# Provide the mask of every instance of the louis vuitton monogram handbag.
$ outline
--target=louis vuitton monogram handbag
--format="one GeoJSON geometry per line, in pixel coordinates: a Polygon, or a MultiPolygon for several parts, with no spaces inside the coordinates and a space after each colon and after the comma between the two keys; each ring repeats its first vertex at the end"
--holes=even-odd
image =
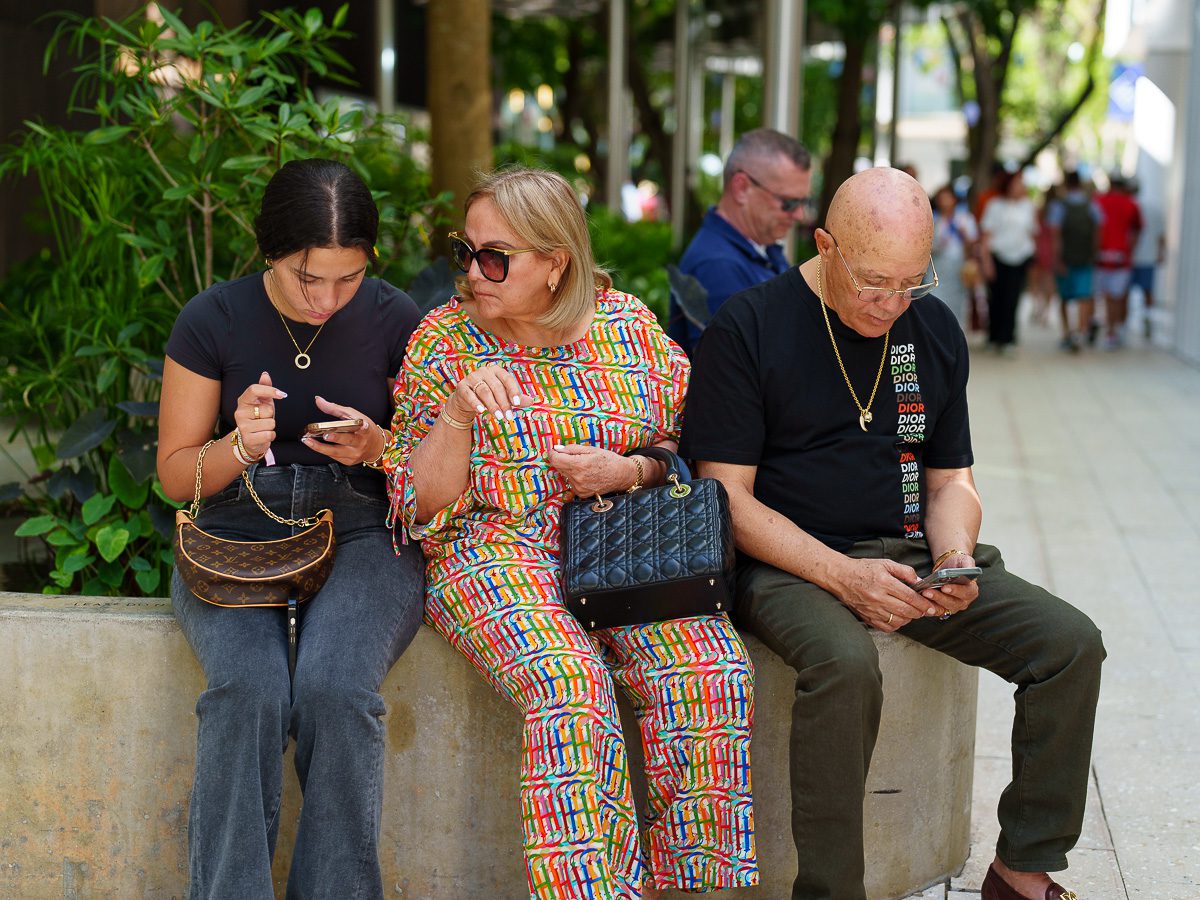
{"type": "Polygon", "coordinates": [[[197,526],[195,520],[200,508],[201,475],[204,456],[215,441],[211,440],[201,448],[197,459],[195,493],[191,507],[177,511],[174,545],[176,567],[183,581],[196,596],[208,603],[226,607],[256,607],[275,606],[288,608],[289,669],[294,671],[297,639],[298,604],[314,596],[320,589],[331,571],[335,556],[335,544],[332,511],[325,509],[307,519],[284,519],[267,508],[256,492],[246,472],[242,471],[242,478],[254,501],[269,518],[281,524],[306,529],[282,540],[236,541],[214,537],[197,526]]]}

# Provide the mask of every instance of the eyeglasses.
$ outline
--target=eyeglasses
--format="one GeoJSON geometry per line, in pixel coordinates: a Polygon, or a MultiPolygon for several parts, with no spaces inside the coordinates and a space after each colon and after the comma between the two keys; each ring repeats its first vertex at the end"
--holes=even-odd
{"type": "Polygon", "coordinates": [[[781,211],[790,214],[802,207],[807,210],[811,205],[811,197],[798,198],[781,196],[768,188],[756,179],[748,172],[744,170],[738,170],[748,178],[752,184],[772,196],[779,202],[781,211]]]}
{"type": "Polygon", "coordinates": [[[513,250],[486,247],[475,250],[459,232],[450,232],[449,237],[453,262],[463,273],[468,273],[473,261],[477,263],[481,274],[488,280],[495,283],[503,283],[509,275],[509,256],[533,251],[537,248],[513,250]]]}
{"type": "Polygon", "coordinates": [[[868,303],[877,303],[899,294],[901,300],[905,302],[922,298],[930,294],[940,283],[933,261],[930,255],[930,265],[933,270],[933,279],[931,283],[923,284],[904,289],[892,289],[874,286],[860,286],[853,272],[846,261],[834,236],[830,234],[838,254],[858,293],[858,300],[868,303]]]}

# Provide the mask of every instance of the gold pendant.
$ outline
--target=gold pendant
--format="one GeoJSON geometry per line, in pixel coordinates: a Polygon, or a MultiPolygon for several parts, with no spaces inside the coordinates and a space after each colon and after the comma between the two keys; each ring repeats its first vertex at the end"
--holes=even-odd
{"type": "Polygon", "coordinates": [[[294,363],[297,368],[303,370],[308,368],[311,363],[311,359],[307,353],[301,352],[294,357],[294,363]]]}
{"type": "Polygon", "coordinates": [[[872,421],[873,416],[870,410],[860,413],[859,420],[860,427],[865,433],[867,430],[867,424],[872,421]]]}

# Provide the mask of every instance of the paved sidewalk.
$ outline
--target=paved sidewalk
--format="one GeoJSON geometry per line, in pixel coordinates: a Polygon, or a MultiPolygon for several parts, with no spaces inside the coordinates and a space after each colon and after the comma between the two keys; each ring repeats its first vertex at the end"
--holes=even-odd
{"type": "MultiPolygon", "coordinates": [[[[1091,615],[1103,632],[1108,653],[1100,701],[1088,806],[1083,835],[1059,880],[1085,900],[1198,900],[1200,896],[1200,721],[1197,684],[1200,679],[1200,608],[1192,566],[1200,562],[1200,371],[1138,341],[1118,352],[1062,353],[1051,330],[1026,325],[1015,357],[998,357],[980,349],[974,351],[970,396],[977,479],[985,509],[981,540],[1000,546],[1011,569],[1051,589],[1091,615]]],[[[1001,679],[981,672],[975,776],[972,855],[960,877],[916,897],[976,900],[996,840],[995,803],[1010,771],[1011,689],[1001,679]]]]}

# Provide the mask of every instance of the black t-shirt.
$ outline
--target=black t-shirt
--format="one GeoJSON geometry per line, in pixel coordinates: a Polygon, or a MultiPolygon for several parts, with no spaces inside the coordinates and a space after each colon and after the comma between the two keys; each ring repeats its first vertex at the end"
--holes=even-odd
{"type": "MultiPolygon", "coordinates": [[[[233,430],[237,398],[267,370],[274,386],[289,396],[276,402],[277,437],[272,446],[275,463],[313,465],[330,462],[298,441],[307,423],[332,418],[317,408],[313,396],[357,409],[386,428],[390,420],[390,399],[386,379],[395,377],[402,363],[407,342],[421,315],[407,294],[380,279],[364,279],[354,297],[328,321],[309,350],[312,365],[302,371],[295,366],[296,349],[264,288],[262,272],[212,286],[190,300],[180,312],[167,343],[166,356],[197,374],[222,382],[218,429],[223,434],[233,430]]],[[[315,336],[319,326],[288,320],[286,325],[302,350],[315,336]]]]}
{"type": "MultiPolygon", "coordinates": [[[[968,353],[964,336],[948,307],[932,296],[916,300],[894,324],[868,430],[861,431],[856,408],[839,369],[816,295],[795,268],[769,281],[735,295],[716,313],[697,346],[683,427],[680,453],[692,459],[756,466],[755,497],[831,548],[844,551],[857,541],[886,536],[924,537],[925,468],[962,468],[973,464],[967,406],[968,353]]],[[[846,370],[862,403],[869,398],[883,350],[883,337],[864,338],[843,324],[831,308],[828,315],[846,370]]]]}

